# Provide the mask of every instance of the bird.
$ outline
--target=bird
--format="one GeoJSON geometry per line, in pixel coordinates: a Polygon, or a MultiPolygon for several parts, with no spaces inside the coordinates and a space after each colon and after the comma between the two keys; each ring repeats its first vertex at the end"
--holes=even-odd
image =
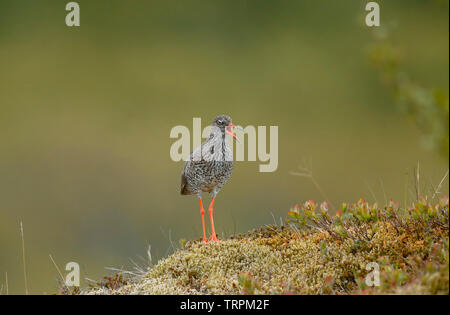
{"type": "Polygon", "coordinates": [[[231,135],[234,139],[238,140],[233,130],[236,126],[232,124],[232,120],[230,116],[226,115],[219,115],[212,121],[210,133],[208,139],[192,151],[188,159],[184,165],[181,176],[181,195],[196,195],[199,199],[203,233],[203,242],[213,241],[219,243],[215,230],[213,216],[213,209],[215,198],[232,174],[234,164],[233,159],[233,153],[227,143],[226,134],[231,135]],[[212,234],[209,239],[206,238],[204,214],[205,214],[202,201],[202,195],[203,191],[212,194],[212,199],[208,210],[210,219],[212,234]]]}

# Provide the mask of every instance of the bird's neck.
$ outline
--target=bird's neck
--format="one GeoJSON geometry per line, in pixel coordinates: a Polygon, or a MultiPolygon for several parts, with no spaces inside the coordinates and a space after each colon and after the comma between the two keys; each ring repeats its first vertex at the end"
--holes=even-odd
{"type": "Polygon", "coordinates": [[[227,140],[225,134],[225,132],[217,131],[213,131],[215,132],[211,132],[209,139],[210,141],[215,143],[217,144],[219,143],[224,145],[227,146],[227,140]]]}
{"type": "Polygon", "coordinates": [[[226,138],[225,132],[216,132],[211,132],[209,141],[213,144],[215,150],[215,154],[214,155],[220,160],[227,160],[232,159],[232,155],[231,150],[228,145],[227,136],[226,138]]]}

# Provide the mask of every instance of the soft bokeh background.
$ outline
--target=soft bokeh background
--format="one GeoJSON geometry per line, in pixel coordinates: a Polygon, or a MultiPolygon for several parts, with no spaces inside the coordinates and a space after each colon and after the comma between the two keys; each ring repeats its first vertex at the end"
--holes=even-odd
{"type": "MultiPolygon", "coordinates": [[[[373,30],[364,25],[366,1],[244,1],[119,1],[81,0],[81,28],[65,27],[65,0],[1,0],[0,7],[0,284],[4,286],[7,271],[10,293],[24,293],[19,222],[23,220],[29,289],[33,293],[55,292],[57,273],[49,257],[51,253],[62,270],[67,262],[74,261],[81,265],[83,278],[99,279],[106,273],[104,266],[131,268],[130,260],[144,254],[149,243],[155,259],[169,254],[181,238],[192,239],[201,236],[201,223],[196,197],[179,196],[181,163],[171,162],[169,132],[174,125],[192,126],[192,117],[201,117],[205,126],[218,114],[227,113],[240,125],[279,125],[279,169],[273,173],[258,173],[258,162],[238,162],[231,180],[217,198],[214,218],[220,235],[246,231],[284,217],[293,204],[309,199],[322,200],[322,196],[309,179],[289,175],[305,159],[313,161],[315,178],[332,202],[354,201],[361,197],[384,204],[383,185],[387,196],[404,203],[406,185],[411,185],[412,172],[419,160],[423,189],[436,186],[448,168],[446,157],[421,145],[419,128],[398,110],[393,97],[368,59],[366,48],[374,41],[373,30]]],[[[447,89],[449,82],[449,64],[448,1],[394,1],[380,1],[382,24],[405,54],[403,65],[408,75],[423,86],[447,89]]],[[[442,192],[449,192],[446,179],[442,192]]]]}

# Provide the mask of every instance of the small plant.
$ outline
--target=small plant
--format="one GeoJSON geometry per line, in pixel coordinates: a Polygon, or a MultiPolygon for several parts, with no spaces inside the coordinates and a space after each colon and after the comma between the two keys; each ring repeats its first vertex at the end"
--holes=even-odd
{"type": "MultiPolygon", "coordinates": [[[[391,200],[383,209],[376,204],[371,205],[361,198],[357,203],[349,204],[344,203],[334,216],[330,216],[325,205],[318,206],[313,200],[306,201],[302,206],[295,205],[289,212],[289,218],[287,222],[295,224],[297,228],[305,230],[324,232],[337,241],[344,243],[350,241],[351,245],[349,253],[354,254],[366,252],[382,266],[381,274],[382,282],[380,288],[368,288],[361,275],[356,272],[354,279],[360,293],[385,293],[406,290],[428,290],[433,293],[443,293],[448,292],[448,259],[449,201],[447,197],[442,198],[438,203],[432,204],[426,197],[419,197],[408,210],[400,209],[398,203],[391,200]],[[376,256],[370,255],[378,248],[376,256]]],[[[334,293],[333,286],[334,278],[326,277],[322,293],[334,293]]],[[[327,248],[325,240],[320,242],[320,250],[323,257],[328,257],[327,248]]]]}
{"type": "Polygon", "coordinates": [[[258,282],[252,277],[250,273],[247,273],[243,272],[239,275],[238,279],[239,283],[242,288],[242,293],[245,294],[255,294],[256,291],[260,288],[258,282]]]}
{"type": "Polygon", "coordinates": [[[121,273],[116,273],[111,276],[104,276],[102,280],[96,283],[96,286],[101,288],[105,288],[109,290],[116,290],[123,286],[127,285],[129,283],[129,279],[121,273]]]}

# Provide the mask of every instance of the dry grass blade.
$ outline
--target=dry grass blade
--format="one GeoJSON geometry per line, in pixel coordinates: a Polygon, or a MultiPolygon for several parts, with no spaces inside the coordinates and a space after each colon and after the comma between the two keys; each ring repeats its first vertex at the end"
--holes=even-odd
{"type": "Polygon", "coordinates": [[[380,183],[383,193],[385,204],[388,204],[387,194],[386,193],[383,181],[380,177],[379,179],[380,183]]]}
{"type": "Polygon", "coordinates": [[[415,182],[414,180],[416,195],[416,200],[417,202],[420,198],[420,163],[418,160],[417,168],[415,170],[415,182]]]}
{"type": "Polygon", "coordinates": [[[433,200],[437,194],[441,193],[440,192],[439,190],[441,189],[443,183],[448,176],[449,175],[449,171],[448,169],[444,176],[441,180],[434,192],[434,194],[432,196],[431,200],[433,200]]]}
{"type": "Polygon", "coordinates": [[[6,271],[5,273],[6,289],[6,295],[9,295],[9,287],[8,278],[8,274],[6,271]]]}
{"type": "Polygon", "coordinates": [[[20,227],[22,246],[22,250],[23,266],[24,278],[25,290],[25,294],[27,295],[29,294],[28,287],[27,275],[26,268],[26,264],[25,249],[24,234],[22,221],[20,221],[20,227]]]}
{"type": "Polygon", "coordinates": [[[377,204],[378,202],[377,198],[369,183],[366,179],[365,181],[366,185],[372,196],[372,197],[377,204]]]}
{"type": "Polygon", "coordinates": [[[303,163],[298,166],[298,168],[300,172],[293,171],[289,172],[291,175],[310,178],[313,184],[322,196],[330,205],[333,210],[335,210],[336,209],[334,205],[330,200],[325,193],[322,188],[316,180],[313,175],[313,168],[312,159],[310,159],[309,163],[304,159],[303,158],[303,163]]]}
{"type": "Polygon", "coordinates": [[[149,245],[147,249],[147,257],[148,261],[146,261],[143,257],[139,257],[144,261],[144,265],[139,265],[140,264],[136,263],[133,259],[129,258],[130,262],[132,263],[134,267],[133,266],[134,271],[123,269],[124,268],[105,267],[105,269],[122,274],[130,275],[131,276],[136,278],[140,278],[144,276],[151,269],[152,265],[151,245],[149,245]],[[148,266],[145,265],[148,263],[148,266]]]}
{"type": "Polygon", "coordinates": [[[51,254],[49,254],[50,259],[55,267],[61,279],[61,284],[66,287],[67,290],[68,288],[65,283],[64,277],[58,266],[53,258],[51,254]]]}

